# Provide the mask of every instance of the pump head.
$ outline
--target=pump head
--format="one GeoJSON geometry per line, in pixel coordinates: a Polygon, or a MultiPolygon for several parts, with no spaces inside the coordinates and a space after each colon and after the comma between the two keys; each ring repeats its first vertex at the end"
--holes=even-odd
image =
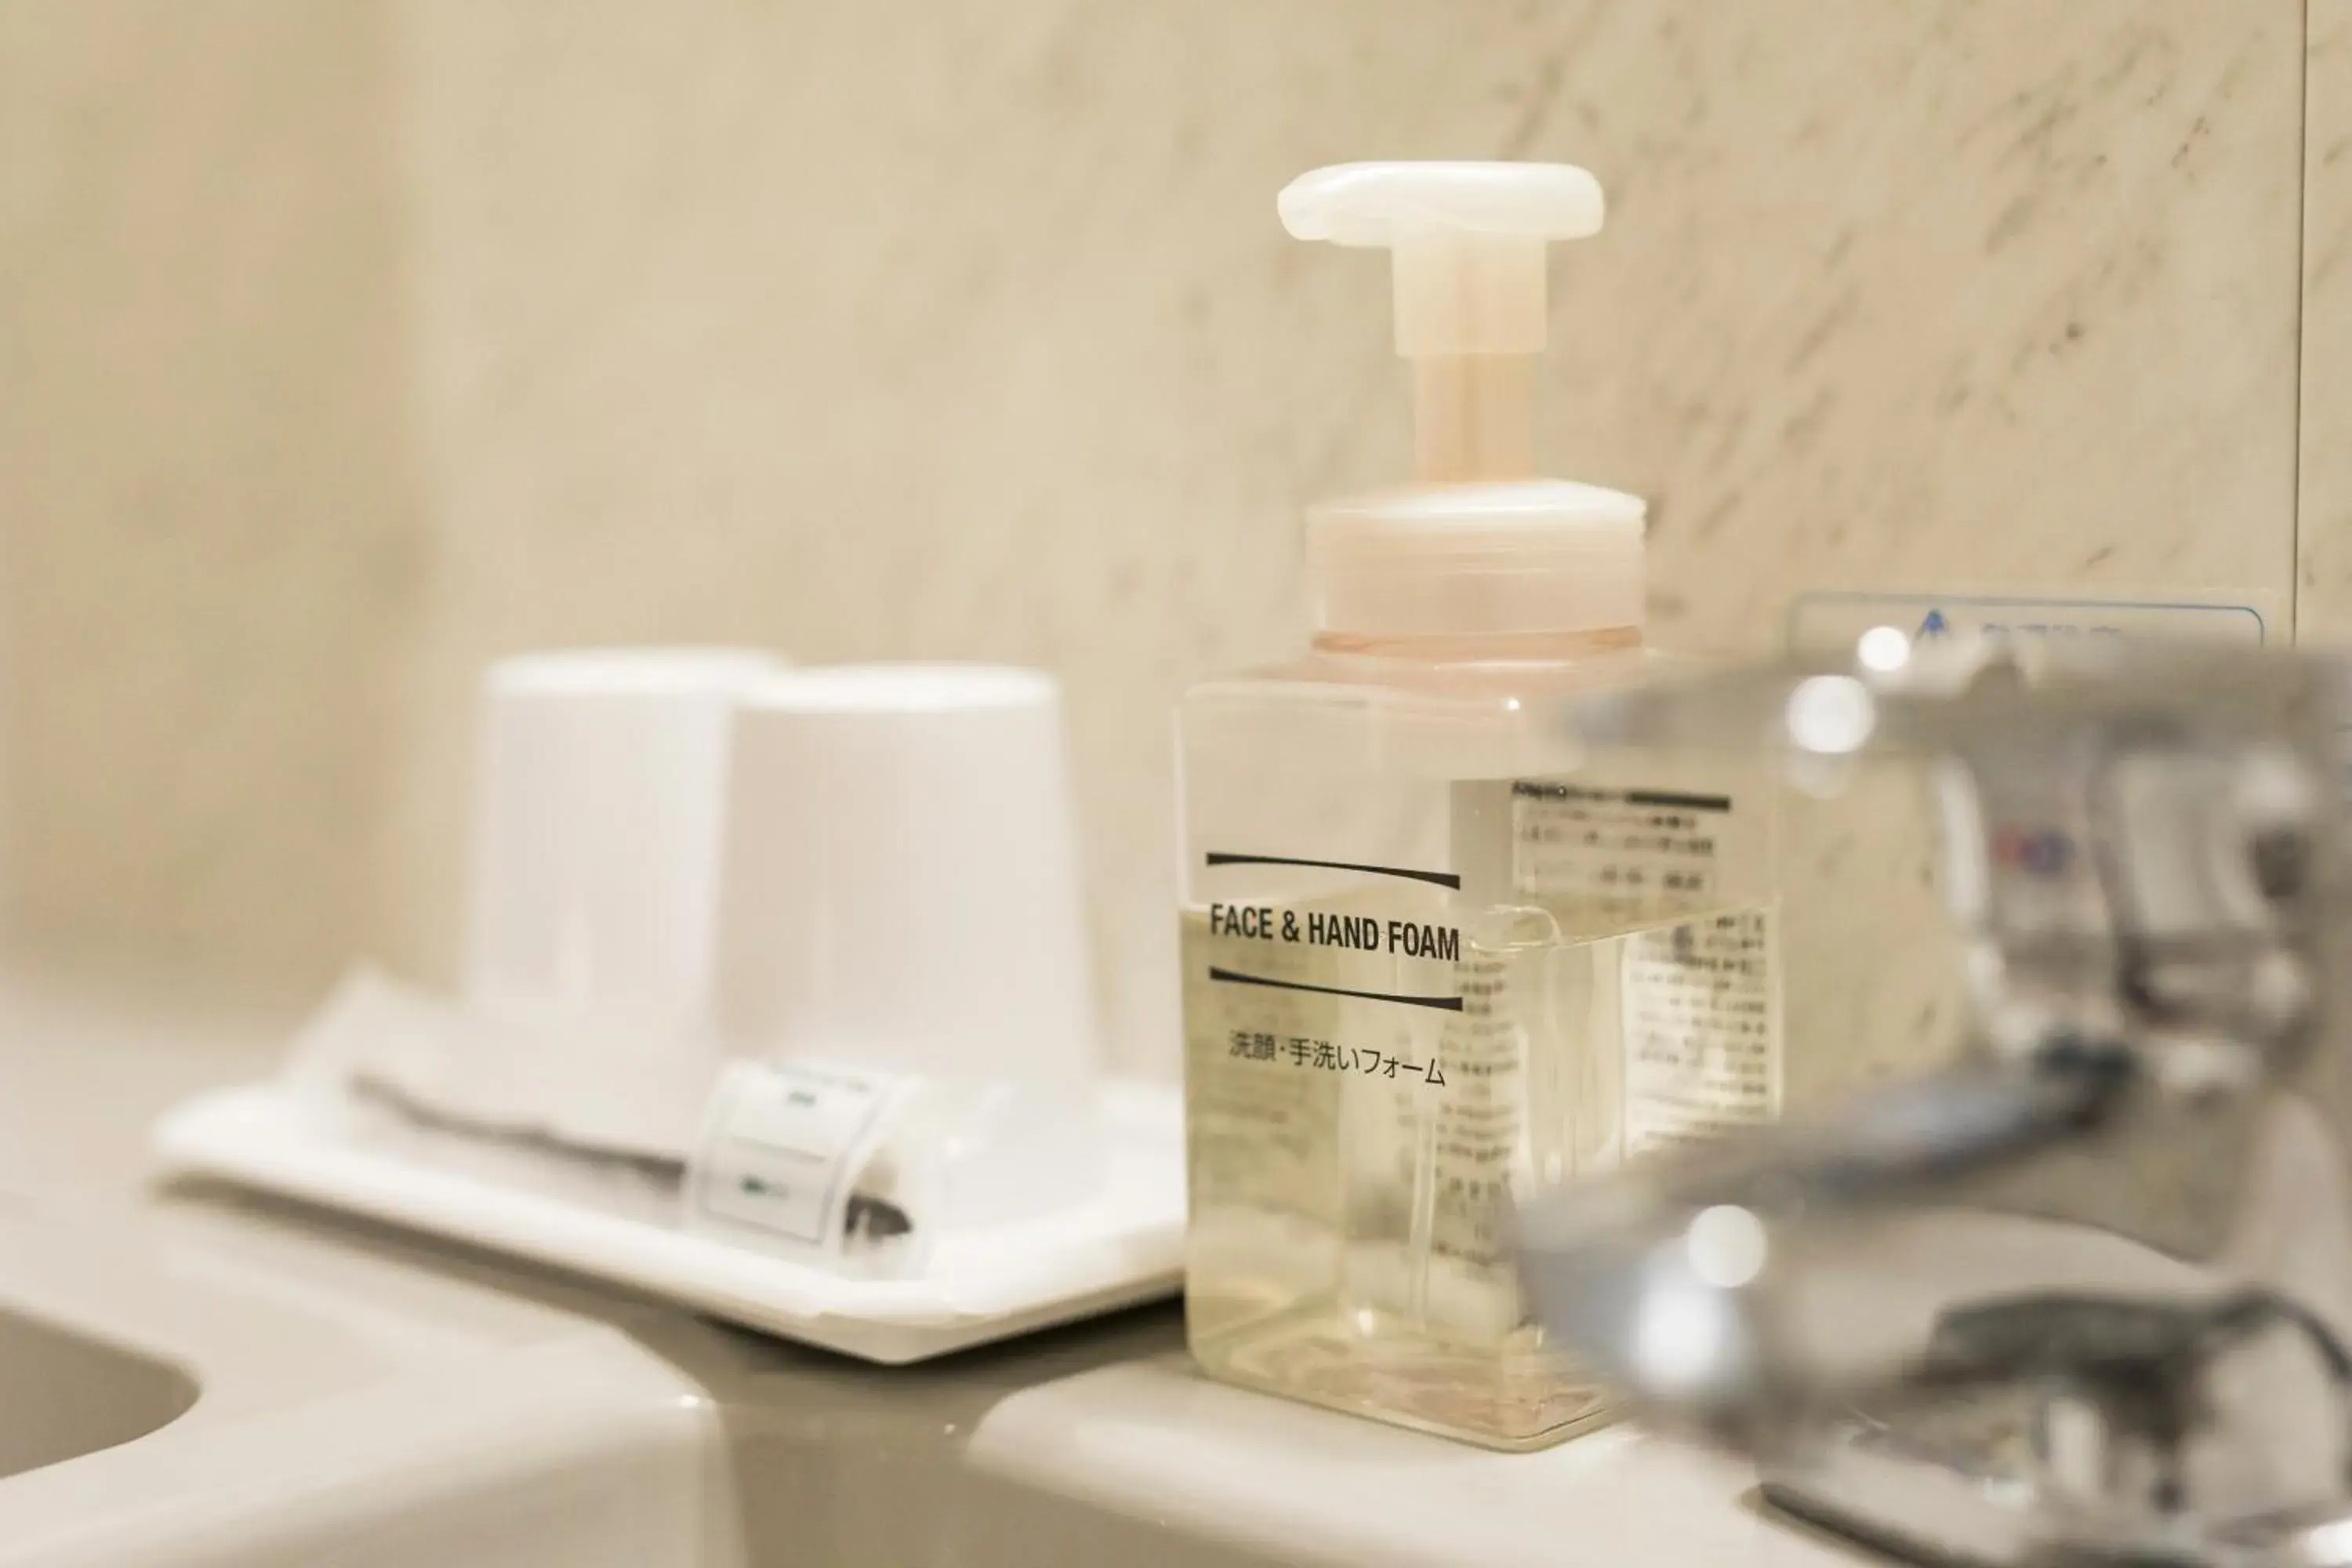
{"type": "Polygon", "coordinates": [[[1396,342],[1400,356],[1413,359],[1541,353],[1547,342],[1546,252],[1549,241],[1588,237],[1601,229],[1606,211],[1601,188],[1590,172],[1570,165],[1499,163],[1349,163],[1301,175],[1281,193],[1276,206],[1291,236],[1346,247],[1388,248],[1393,256],[1396,342]]]}
{"type": "Polygon", "coordinates": [[[1567,632],[1639,625],[1643,593],[1642,502],[1615,491],[1536,479],[1533,446],[1534,365],[1548,339],[1547,246],[1595,234],[1604,224],[1605,199],[1588,171],[1561,163],[1419,162],[1349,163],[1316,170],[1292,182],[1277,198],[1281,220],[1294,237],[1391,251],[1396,352],[1415,364],[1417,485],[1413,489],[1322,507],[1310,515],[1309,541],[1325,630],[1370,635],[1482,635],[1567,632]]]}

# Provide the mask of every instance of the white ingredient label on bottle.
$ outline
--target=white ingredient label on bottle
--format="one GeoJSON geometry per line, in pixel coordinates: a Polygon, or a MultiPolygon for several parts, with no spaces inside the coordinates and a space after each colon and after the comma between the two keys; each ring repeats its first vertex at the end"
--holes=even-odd
{"type": "Polygon", "coordinates": [[[902,1081],[897,1075],[796,1062],[744,1059],[729,1065],[714,1092],[699,1144],[687,1173],[687,1189],[697,1220],[712,1218],[756,1229],[773,1238],[828,1252],[840,1251],[855,1179],[885,1130],[887,1116],[902,1081]]]}
{"type": "Polygon", "coordinates": [[[1709,902],[1719,891],[1719,835],[1730,817],[1733,804],[1727,796],[1675,792],[1596,788],[1544,781],[1517,781],[1513,787],[1513,882],[1517,890],[1549,900],[1572,901],[1602,910],[1677,908],[1709,902]]]}
{"type": "Polygon", "coordinates": [[[1770,915],[1759,908],[1705,916],[1671,927],[1640,932],[1629,940],[1622,960],[1622,1003],[1626,1053],[1626,1145],[1629,1152],[1701,1140],[1729,1126],[1768,1121],[1778,1113],[1780,1089],[1770,915]]]}

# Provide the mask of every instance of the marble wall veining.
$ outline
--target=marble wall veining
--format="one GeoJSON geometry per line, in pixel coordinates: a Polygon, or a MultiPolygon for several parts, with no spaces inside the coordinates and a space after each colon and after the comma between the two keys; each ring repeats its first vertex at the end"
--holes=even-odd
{"type": "Polygon", "coordinates": [[[1560,157],[1592,166],[1612,193],[1612,226],[1559,258],[1543,441],[1558,469],[1651,497],[1661,639],[1720,647],[1769,644],[1799,591],[1986,589],[2287,605],[2294,582],[2305,13],[2301,0],[998,0],[871,5],[394,0],[321,10],[291,1],[39,0],[0,11],[0,637],[9,744],[0,757],[18,923],[311,975],[354,950],[445,973],[451,955],[469,682],[484,658],[530,645],[641,639],[770,641],[805,659],[919,656],[1035,661],[1066,679],[1108,1013],[1121,1060],[1173,1069],[1170,700],[1191,679],[1275,653],[1304,634],[1297,509],[1402,471],[1410,442],[1378,262],[1289,242],[1271,219],[1272,192],[1299,169],[1349,156],[1560,157]],[[79,352],[101,322],[117,360],[79,352]]]}

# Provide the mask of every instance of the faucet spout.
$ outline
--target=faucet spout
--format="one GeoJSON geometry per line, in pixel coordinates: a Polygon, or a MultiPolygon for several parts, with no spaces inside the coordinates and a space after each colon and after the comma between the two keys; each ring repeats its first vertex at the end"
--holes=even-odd
{"type": "MultiPolygon", "coordinates": [[[[1748,1447],[1769,1445],[1771,1426],[1790,1406],[1862,1395],[1910,1375],[1915,1359],[1902,1337],[1855,1331],[1856,1301],[1817,1287],[1818,1277],[1866,1258],[1894,1220],[1996,1201],[2053,1152],[2064,1155],[2112,1131],[2136,1088],[2126,1058],[2084,1049],[2028,1066],[1972,1061],[1884,1087],[1835,1117],[1787,1122],[1553,1193],[1521,1207],[1516,1224],[1523,1281],[1547,1330],[1623,1390],[1748,1447]]],[[[1955,1297],[1981,1284],[1972,1273],[1953,1282],[1955,1297]]]]}
{"type": "Polygon", "coordinates": [[[1612,700],[1578,721],[1587,742],[1671,744],[1761,734],[1813,784],[1861,750],[1897,745],[1919,760],[1940,820],[1944,893],[1968,995],[1968,1025],[1950,1065],[1868,1091],[1838,1110],[1641,1158],[1601,1179],[1524,1198],[1514,1219],[1522,1275],[1536,1319],[1555,1344],[1627,1392],[1649,1416],[1754,1454],[1774,1500],[1905,1553],[1975,1563],[2352,1564],[2352,963],[2336,716],[2346,710],[2341,667],[2320,658],[2134,647],[2074,651],[1919,648],[1844,673],[1799,663],[1612,700]]]}

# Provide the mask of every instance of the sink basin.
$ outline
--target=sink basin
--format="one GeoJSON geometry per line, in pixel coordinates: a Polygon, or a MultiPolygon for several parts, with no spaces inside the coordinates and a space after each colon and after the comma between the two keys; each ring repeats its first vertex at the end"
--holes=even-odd
{"type": "Polygon", "coordinates": [[[330,1561],[354,1568],[596,1565],[635,1568],[740,1568],[726,1440],[714,1403],[697,1384],[625,1331],[626,1302],[602,1316],[402,1263],[365,1246],[278,1224],[225,1204],[93,1205],[69,1213],[0,1205],[0,1568],[288,1568],[330,1561]]]}
{"type": "Polygon", "coordinates": [[[183,1415],[196,1402],[200,1386],[184,1370],[170,1363],[86,1336],[22,1313],[0,1311],[0,1479],[123,1444],[156,1431],[183,1415]]]}

